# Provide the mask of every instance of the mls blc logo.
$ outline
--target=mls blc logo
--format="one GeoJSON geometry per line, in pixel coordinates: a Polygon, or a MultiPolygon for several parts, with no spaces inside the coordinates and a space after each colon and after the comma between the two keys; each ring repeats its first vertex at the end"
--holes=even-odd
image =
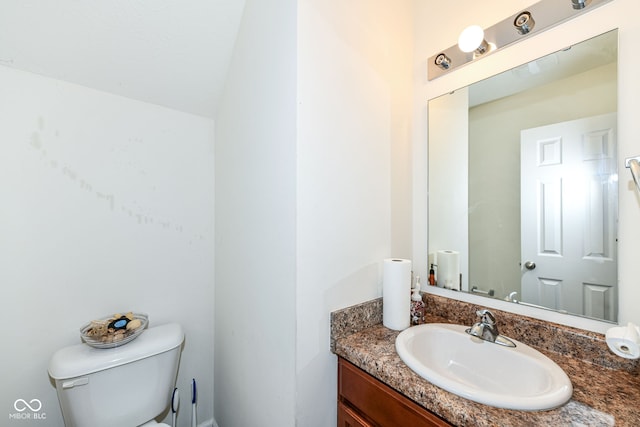
{"type": "Polygon", "coordinates": [[[32,399],[28,401],[24,399],[20,398],[15,401],[13,407],[13,409],[17,412],[9,414],[9,419],[12,420],[42,420],[46,419],[46,413],[40,412],[43,405],[39,399],[32,399]]]}
{"type": "Polygon", "coordinates": [[[23,399],[17,399],[14,403],[14,409],[19,412],[23,412],[27,409],[29,409],[33,412],[38,412],[42,407],[41,401],[37,399],[33,399],[29,402],[27,402],[23,399]]]}

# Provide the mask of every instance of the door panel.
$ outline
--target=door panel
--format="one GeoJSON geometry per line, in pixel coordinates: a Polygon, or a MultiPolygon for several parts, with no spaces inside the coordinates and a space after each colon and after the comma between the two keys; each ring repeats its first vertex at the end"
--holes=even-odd
{"type": "Polygon", "coordinates": [[[522,301],[573,313],[610,320],[616,320],[617,250],[617,216],[616,113],[523,130],[521,134],[521,205],[522,263],[535,262],[535,268],[522,270],[522,301]]]}

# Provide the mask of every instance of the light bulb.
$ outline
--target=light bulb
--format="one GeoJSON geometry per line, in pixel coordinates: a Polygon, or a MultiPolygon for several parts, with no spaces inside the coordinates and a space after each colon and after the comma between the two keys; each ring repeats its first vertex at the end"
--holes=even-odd
{"type": "Polygon", "coordinates": [[[480,26],[476,25],[472,25],[464,29],[461,33],[458,40],[458,45],[461,51],[467,53],[472,52],[479,48],[483,44],[484,38],[484,31],[480,26]]]}

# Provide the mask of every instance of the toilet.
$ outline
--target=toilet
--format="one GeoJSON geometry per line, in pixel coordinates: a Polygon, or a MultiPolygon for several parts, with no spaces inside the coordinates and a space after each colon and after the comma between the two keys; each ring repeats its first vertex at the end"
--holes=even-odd
{"type": "Polygon", "coordinates": [[[158,424],[154,419],[169,410],[171,398],[174,389],[184,334],[180,324],[173,323],[149,328],[132,341],[119,347],[107,349],[94,348],[84,343],[59,349],[52,357],[49,366],[49,375],[55,382],[57,393],[66,427],[103,427],[168,426],[164,424],[158,424]]]}

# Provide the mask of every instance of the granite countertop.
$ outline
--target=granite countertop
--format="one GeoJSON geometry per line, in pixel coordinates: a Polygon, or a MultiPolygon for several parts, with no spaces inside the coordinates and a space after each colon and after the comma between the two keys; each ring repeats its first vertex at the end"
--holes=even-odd
{"type": "MultiPolygon", "coordinates": [[[[572,399],[562,407],[547,411],[531,412],[501,409],[473,402],[448,392],[421,378],[405,365],[396,353],[395,340],[399,332],[384,327],[381,322],[381,299],[332,313],[332,351],[444,419],[456,426],[618,426],[640,427],[640,371],[638,361],[629,361],[613,355],[607,350],[603,335],[493,310],[497,317],[513,326],[501,328],[503,333],[539,350],[559,365],[571,379],[574,389],[572,399]],[[528,340],[519,335],[517,331],[526,333],[528,340]]],[[[479,306],[430,295],[425,298],[430,313],[426,319],[428,323],[455,323],[470,324],[479,306]],[[469,322],[460,320],[469,316],[469,322]],[[447,315],[453,312],[456,316],[447,315]]]]}

